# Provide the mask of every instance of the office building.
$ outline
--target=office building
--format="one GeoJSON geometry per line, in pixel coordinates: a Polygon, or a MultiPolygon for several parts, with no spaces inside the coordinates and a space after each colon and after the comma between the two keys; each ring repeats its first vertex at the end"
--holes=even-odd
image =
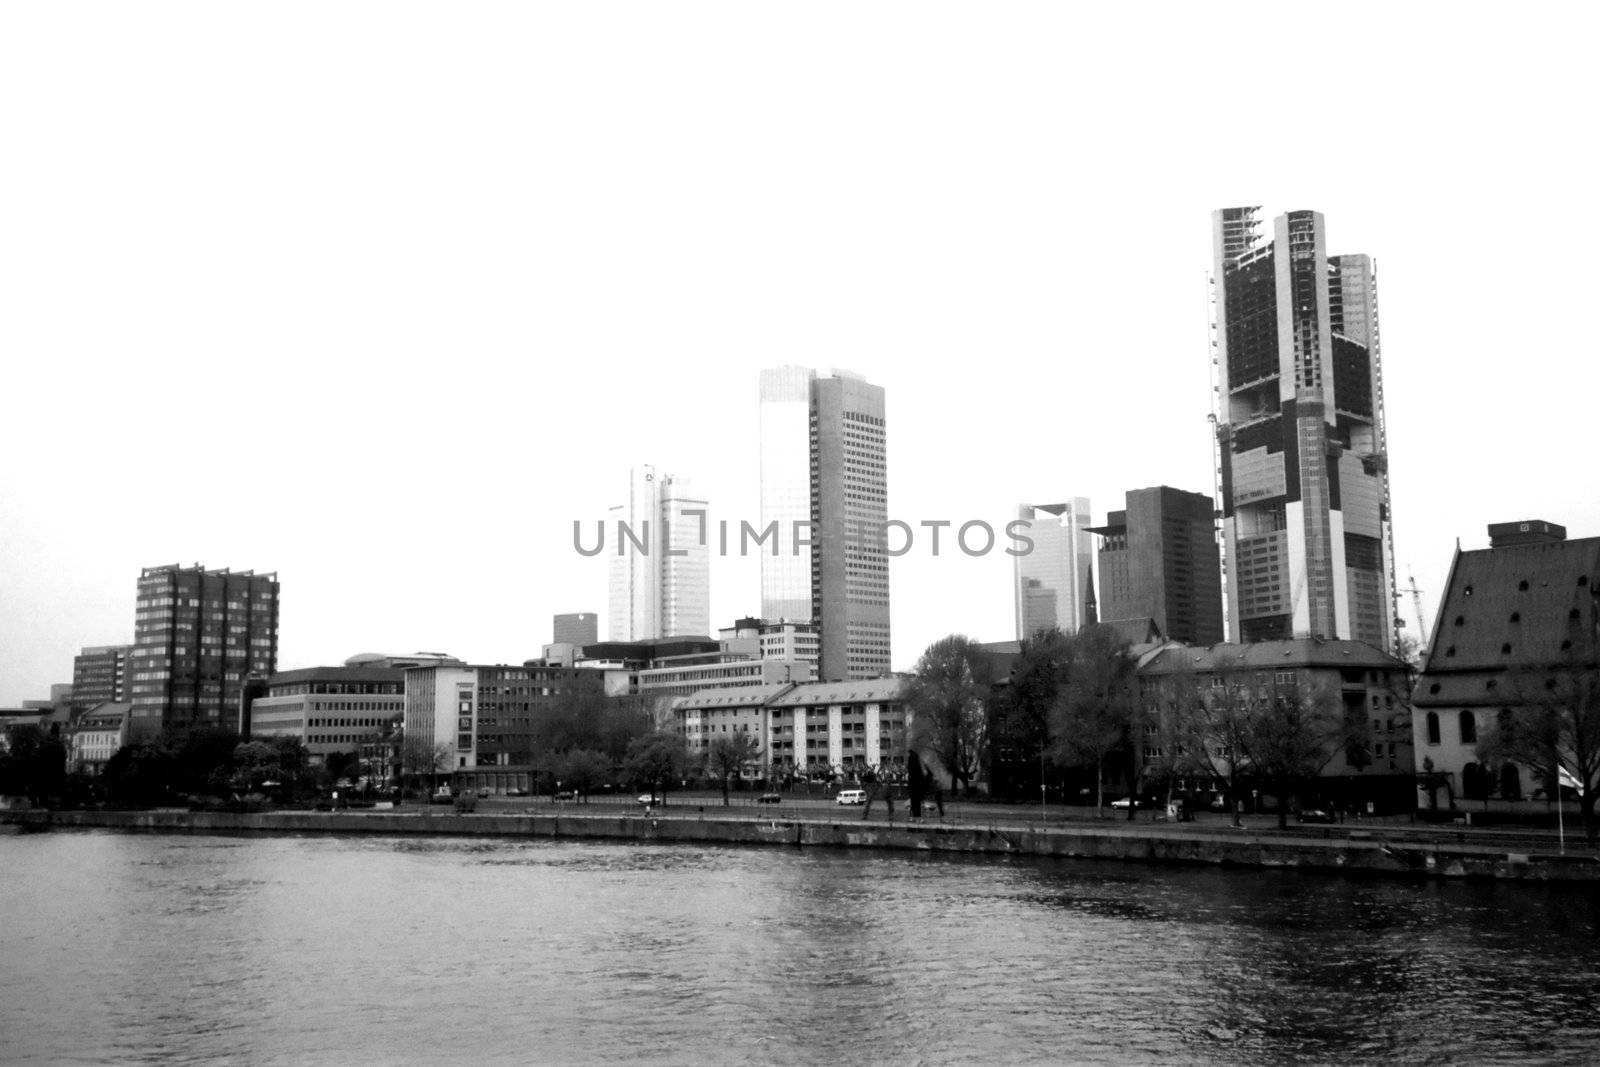
{"type": "Polygon", "coordinates": [[[449,775],[456,788],[502,793],[531,790],[541,760],[550,754],[537,747],[537,725],[543,717],[577,699],[604,700],[606,679],[604,671],[526,664],[522,666],[492,665],[420,666],[404,671],[404,737],[423,752],[438,754],[434,772],[449,775]]]}
{"type": "Polygon", "coordinates": [[[614,642],[709,634],[709,521],[706,498],[695,494],[686,480],[645,465],[630,471],[627,501],[611,509],[609,526],[616,539],[610,558],[610,638],[614,642]]]}
{"type": "Polygon", "coordinates": [[[1221,209],[1214,214],[1215,410],[1230,632],[1237,641],[1315,637],[1356,639],[1389,651],[1393,646],[1393,564],[1375,273],[1366,255],[1328,256],[1323,216],[1315,211],[1292,211],[1275,218],[1270,240],[1259,234],[1258,207],[1221,209]]]}
{"type": "Polygon", "coordinates": [[[1088,605],[1092,597],[1093,540],[1090,533],[1090,502],[1085,498],[1074,498],[1065,503],[1042,505],[1018,505],[1016,519],[1028,524],[1025,534],[1032,546],[1014,557],[1014,600],[1017,640],[1025,640],[1040,630],[1058,627],[1064,632],[1073,633],[1087,623],[1088,605]]]}
{"type": "Polygon", "coordinates": [[[265,681],[265,695],[251,701],[248,735],[253,738],[292,737],[304,743],[314,762],[321,763],[333,752],[357,752],[363,746],[395,732],[404,711],[404,670],[392,667],[346,666],[306,668],[274,674],[265,681]]]}
{"type": "Polygon", "coordinates": [[[81,714],[103,703],[125,702],[128,696],[129,668],[133,645],[86,646],[74,659],[72,690],[70,698],[74,714],[81,714]]]}
{"type": "Polygon", "coordinates": [[[1211,645],[1224,641],[1220,559],[1215,527],[1215,505],[1209,496],[1163,486],[1127,491],[1124,510],[1110,511],[1105,525],[1090,530],[1100,536],[1098,614],[1101,622],[1149,619],[1166,637],[1192,645],[1211,645]]]}
{"type": "Polygon", "coordinates": [[[276,669],[279,584],[275,574],[210,570],[174,565],[145,568],[139,578],[129,692],[131,736],[139,740],[168,727],[209,726],[236,728],[245,681],[252,675],[267,676],[276,669]]]}
{"type": "Polygon", "coordinates": [[[838,371],[822,378],[812,369],[791,366],[763,371],[760,379],[761,491],[760,544],[763,618],[773,622],[808,622],[818,629],[820,678],[831,680],[875,678],[890,671],[890,609],[888,563],[884,539],[887,517],[885,391],[857,376],[838,371]]]}
{"type": "Polygon", "coordinates": [[[598,638],[598,616],[594,613],[570,613],[554,615],[552,642],[559,644],[583,645],[596,642],[598,638]]]}

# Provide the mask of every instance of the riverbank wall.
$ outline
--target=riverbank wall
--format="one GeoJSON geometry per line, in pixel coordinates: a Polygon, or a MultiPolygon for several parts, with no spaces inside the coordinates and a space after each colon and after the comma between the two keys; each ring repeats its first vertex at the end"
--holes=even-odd
{"type": "Polygon", "coordinates": [[[499,836],[811,848],[857,848],[1058,857],[1270,869],[1281,868],[1451,878],[1600,882],[1600,859],[1591,853],[1512,852],[1486,845],[1391,843],[1376,834],[1324,839],[1286,838],[1246,831],[1196,833],[1188,828],[1146,824],[1115,828],[906,824],[847,820],[743,819],[631,813],[472,814],[368,811],[238,813],[155,811],[0,811],[0,822],[26,830],[105,828],[138,832],[499,836]]]}

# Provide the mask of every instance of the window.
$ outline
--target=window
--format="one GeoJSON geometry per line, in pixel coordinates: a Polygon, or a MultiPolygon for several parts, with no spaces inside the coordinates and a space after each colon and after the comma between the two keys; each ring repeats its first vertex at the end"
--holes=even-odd
{"type": "Polygon", "coordinates": [[[1459,713],[1459,721],[1460,739],[1463,744],[1475,744],[1477,740],[1475,717],[1471,711],[1464,710],[1459,713]]]}
{"type": "Polygon", "coordinates": [[[1440,743],[1440,723],[1437,713],[1429,711],[1426,716],[1427,743],[1436,745],[1440,743]]]}

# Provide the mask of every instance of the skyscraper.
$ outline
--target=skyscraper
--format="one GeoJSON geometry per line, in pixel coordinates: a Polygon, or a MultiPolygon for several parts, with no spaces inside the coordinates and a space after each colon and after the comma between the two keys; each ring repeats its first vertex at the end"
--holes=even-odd
{"type": "Polygon", "coordinates": [[[1224,641],[1219,552],[1215,532],[1214,503],[1210,496],[1162,486],[1127,491],[1124,510],[1110,511],[1105,525],[1090,530],[1102,538],[1099,548],[1099,617],[1105,622],[1150,618],[1165,636],[1194,645],[1211,645],[1224,641]]]}
{"type": "Polygon", "coordinates": [[[130,683],[130,733],[145,738],[168,726],[234,726],[238,720],[240,696],[249,675],[271,675],[276,669],[279,586],[276,575],[205,569],[198,564],[187,569],[178,565],[144,568],[139,579],[130,683]]]}
{"type": "Polygon", "coordinates": [[[610,561],[610,639],[616,641],[646,640],[664,637],[710,634],[708,520],[706,500],[693,492],[687,480],[668,474],[658,475],[654,467],[646,465],[631,470],[627,501],[611,509],[611,525],[616,541],[610,561]]]}
{"type": "Polygon", "coordinates": [[[1058,627],[1066,633],[1074,633],[1086,623],[1086,605],[1091,595],[1093,546],[1089,531],[1091,503],[1085,498],[1074,498],[1065,503],[1041,505],[1018,505],[1016,518],[1029,524],[1026,535],[1033,542],[1031,550],[1014,557],[1015,613],[1017,640],[1025,640],[1040,630],[1058,627]]]}
{"type": "Polygon", "coordinates": [[[1215,410],[1230,624],[1234,640],[1250,641],[1307,636],[1361,640],[1387,650],[1393,643],[1393,566],[1375,274],[1368,256],[1327,254],[1323,216],[1315,211],[1292,211],[1274,219],[1272,240],[1261,239],[1257,207],[1222,209],[1214,213],[1215,410]]]}
{"type": "Polygon", "coordinates": [[[887,517],[886,434],[884,390],[855,375],[836,370],[824,379],[811,369],[790,366],[762,371],[760,383],[761,441],[761,533],[776,538],[761,545],[762,615],[770,621],[810,621],[820,632],[819,677],[826,681],[878,677],[890,671],[890,599],[884,532],[887,517]]]}

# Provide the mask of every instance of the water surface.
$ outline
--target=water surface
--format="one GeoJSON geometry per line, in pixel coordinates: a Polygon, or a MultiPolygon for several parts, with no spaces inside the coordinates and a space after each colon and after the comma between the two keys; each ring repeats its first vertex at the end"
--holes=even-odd
{"type": "Polygon", "coordinates": [[[1290,872],[1245,872],[1085,861],[482,839],[166,836],[90,831],[0,837],[0,1061],[17,1062],[463,1063],[963,1063],[1600,1062],[1600,900],[1588,887],[1394,881],[1290,872]]]}

